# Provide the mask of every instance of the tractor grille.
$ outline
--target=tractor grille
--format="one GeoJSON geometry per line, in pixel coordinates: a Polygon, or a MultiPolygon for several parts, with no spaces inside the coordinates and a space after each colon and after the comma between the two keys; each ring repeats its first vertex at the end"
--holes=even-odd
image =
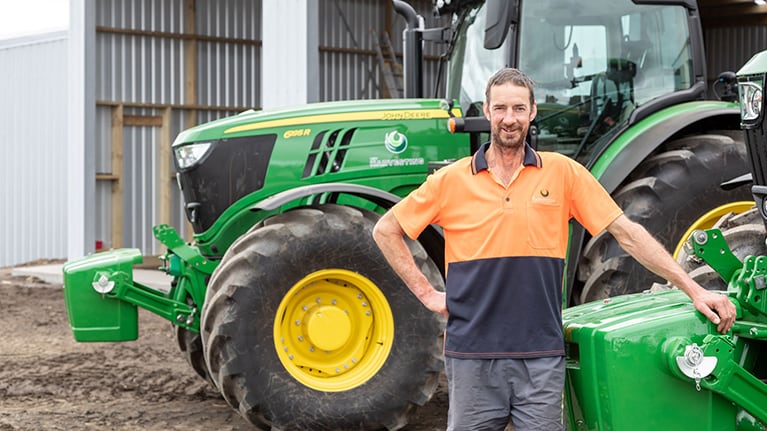
{"type": "Polygon", "coordinates": [[[179,172],[178,179],[184,197],[187,216],[196,233],[204,232],[214,223],[223,212],[239,199],[262,188],[264,184],[267,169],[276,140],[276,135],[250,136],[224,139],[213,141],[210,149],[203,159],[197,165],[179,172]]]}
{"type": "Polygon", "coordinates": [[[303,170],[302,178],[307,178],[313,176],[319,176],[324,174],[337,172],[341,169],[354,133],[357,130],[353,128],[348,130],[340,129],[323,131],[317,134],[313,142],[303,170]]]}

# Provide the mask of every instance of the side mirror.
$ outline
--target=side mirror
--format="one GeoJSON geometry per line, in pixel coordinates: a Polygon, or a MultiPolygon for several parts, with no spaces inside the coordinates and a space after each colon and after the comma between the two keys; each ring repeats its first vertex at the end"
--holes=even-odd
{"type": "Polygon", "coordinates": [[[508,33],[510,24],[516,20],[518,5],[518,1],[500,0],[488,0],[485,5],[486,9],[486,24],[484,42],[484,48],[490,50],[499,48],[503,43],[508,33]]]}

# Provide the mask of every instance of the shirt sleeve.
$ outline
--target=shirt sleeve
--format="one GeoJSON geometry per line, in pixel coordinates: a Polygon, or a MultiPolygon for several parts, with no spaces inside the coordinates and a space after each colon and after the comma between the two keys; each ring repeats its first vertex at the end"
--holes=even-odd
{"type": "Polygon", "coordinates": [[[427,177],[426,181],[390,209],[408,237],[415,240],[428,225],[436,223],[439,224],[439,190],[441,182],[438,175],[432,174],[427,177]]]}
{"type": "Polygon", "coordinates": [[[587,229],[592,236],[596,236],[605,229],[623,213],[622,209],[615,202],[610,195],[589,171],[579,163],[571,160],[572,185],[570,206],[571,210],[571,216],[587,229]]]}

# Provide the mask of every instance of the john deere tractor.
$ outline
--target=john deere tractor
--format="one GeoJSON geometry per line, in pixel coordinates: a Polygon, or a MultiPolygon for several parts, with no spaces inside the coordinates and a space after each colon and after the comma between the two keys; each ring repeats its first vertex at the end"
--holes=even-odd
{"type": "MultiPolygon", "coordinates": [[[[681,250],[687,233],[711,227],[721,214],[742,212],[753,206],[747,184],[724,190],[719,184],[749,172],[732,74],[722,74],[713,90],[724,100],[706,100],[707,86],[702,36],[695,2],[659,0],[438,0],[436,11],[453,16],[451,28],[426,30],[410,5],[394,0],[394,7],[405,19],[405,99],[323,103],[271,112],[247,112],[183,131],[173,143],[178,181],[188,219],[194,229],[194,241],[187,244],[171,226],[155,226],[154,236],[166,246],[163,269],[174,279],[168,292],[157,291],[133,280],[132,266],[143,259],[138,249],[113,250],[72,261],[65,266],[65,292],[73,334],[78,341],[126,341],[138,337],[136,307],[145,308],[173,322],[181,352],[197,373],[217,388],[232,407],[256,427],[279,430],[398,429],[405,426],[414,408],[430,400],[442,371],[441,354],[444,320],[423,308],[388,266],[372,240],[370,230],[380,215],[423,182],[431,171],[475,152],[490,128],[481,111],[487,77],[504,65],[518,66],[535,79],[538,113],[529,142],[539,150],[563,152],[584,164],[614,196],[628,216],[642,223],[672,251],[681,250]],[[447,98],[424,98],[421,71],[421,47],[427,41],[444,42],[446,49],[442,80],[447,98]]],[[[589,237],[581,227],[573,224],[566,277],[569,305],[647,289],[655,279],[625,254],[610,236],[589,237]]],[[[420,266],[435,286],[443,286],[444,248],[440,229],[434,226],[409,245],[420,266]]]]}
{"type": "Polygon", "coordinates": [[[715,326],[694,309],[689,299],[679,290],[660,289],[596,301],[564,310],[564,325],[567,350],[567,420],[570,430],[629,430],[636,431],[696,429],[730,431],[763,431],[767,429],[767,251],[765,247],[767,216],[767,122],[763,93],[767,77],[767,51],[753,57],[738,73],[742,126],[746,131],[751,173],[729,184],[750,184],[756,206],[740,214],[726,214],[710,229],[692,231],[679,260],[691,269],[691,275],[710,289],[722,290],[737,307],[737,319],[730,332],[719,335],[715,326]]]}

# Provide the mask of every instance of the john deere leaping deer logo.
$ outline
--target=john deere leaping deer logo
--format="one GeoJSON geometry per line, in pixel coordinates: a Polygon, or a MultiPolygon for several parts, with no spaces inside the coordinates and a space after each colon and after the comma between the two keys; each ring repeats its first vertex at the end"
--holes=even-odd
{"type": "Polygon", "coordinates": [[[397,131],[392,131],[392,132],[385,134],[385,145],[388,151],[394,154],[399,154],[403,152],[407,147],[407,139],[405,135],[397,131]]]}

